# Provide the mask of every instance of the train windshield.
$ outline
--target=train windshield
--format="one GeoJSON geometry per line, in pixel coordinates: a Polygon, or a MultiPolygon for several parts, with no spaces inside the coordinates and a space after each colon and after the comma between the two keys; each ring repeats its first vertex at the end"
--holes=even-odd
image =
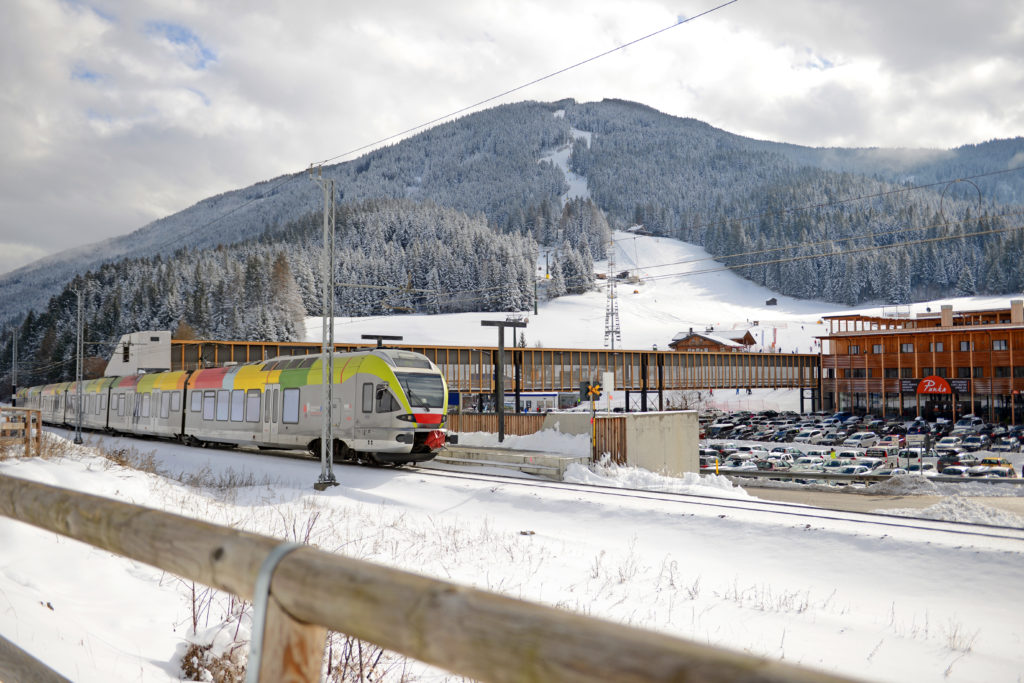
{"type": "Polygon", "coordinates": [[[396,376],[405,392],[410,404],[413,409],[420,408],[442,408],[444,404],[444,388],[441,376],[437,374],[417,373],[407,373],[395,372],[396,376]]]}

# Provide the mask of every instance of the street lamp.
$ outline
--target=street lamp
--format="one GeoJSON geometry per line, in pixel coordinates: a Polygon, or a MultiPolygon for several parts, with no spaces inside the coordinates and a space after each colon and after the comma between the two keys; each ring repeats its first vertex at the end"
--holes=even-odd
{"type": "Polygon", "coordinates": [[[481,321],[481,326],[498,327],[499,332],[498,355],[496,370],[495,388],[496,408],[498,417],[499,443],[503,442],[504,436],[504,349],[505,327],[520,328],[526,328],[528,320],[519,316],[510,316],[504,321],[481,321]]]}

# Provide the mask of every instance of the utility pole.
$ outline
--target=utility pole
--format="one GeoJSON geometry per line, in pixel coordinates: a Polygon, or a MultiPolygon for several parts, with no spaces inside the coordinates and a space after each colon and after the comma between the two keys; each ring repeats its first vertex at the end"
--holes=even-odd
{"type": "Polygon", "coordinates": [[[615,241],[609,241],[607,285],[607,295],[605,328],[605,346],[610,345],[611,350],[615,349],[616,339],[621,343],[620,326],[616,293],[615,254],[615,241]]]}
{"type": "Polygon", "coordinates": [[[317,491],[322,491],[329,487],[338,485],[333,470],[333,413],[334,345],[334,286],[335,242],[334,180],[323,180],[321,166],[314,177],[310,168],[311,178],[323,189],[324,195],[322,272],[322,381],[321,412],[322,424],[320,445],[321,449],[321,474],[314,486],[317,491]]]}
{"type": "Polygon", "coordinates": [[[18,326],[15,326],[12,336],[12,383],[11,406],[17,407],[16,398],[18,379],[18,349],[17,345],[18,341],[18,326]]]}
{"type": "Polygon", "coordinates": [[[515,320],[510,317],[503,321],[481,321],[481,326],[499,327],[498,357],[496,367],[495,389],[496,409],[498,417],[498,438],[500,444],[504,439],[504,343],[506,327],[519,328],[526,328],[528,320],[524,319],[515,320]]]}
{"type": "Polygon", "coordinates": [[[76,352],[76,420],[75,436],[73,442],[77,444],[82,444],[83,392],[83,320],[82,297],[81,290],[75,289],[77,300],[77,323],[76,352]]]}

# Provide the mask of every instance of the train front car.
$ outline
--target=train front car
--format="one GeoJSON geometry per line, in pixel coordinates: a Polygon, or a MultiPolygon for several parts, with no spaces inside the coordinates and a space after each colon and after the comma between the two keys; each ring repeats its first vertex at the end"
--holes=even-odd
{"type": "Polygon", "coordinates": [[[397,349],[375,349],[365,355],[355,378],[356,387],[351,448],[368,453],[371,459],[379,463],[403,464],[431,460],[446,443],[447,387],[443,374],[430,360],[421,354],[397,349]]]}

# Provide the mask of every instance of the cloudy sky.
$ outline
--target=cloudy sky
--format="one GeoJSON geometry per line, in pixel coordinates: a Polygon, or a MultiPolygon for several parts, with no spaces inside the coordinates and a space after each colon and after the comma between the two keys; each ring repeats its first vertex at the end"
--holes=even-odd
{"type": "MultiPolygon", "coordinates": [[[[94,0],[2,0],[0,18],[0,274],[51,253],[131,231],[211,195],[293,171],[459,109],[715,7],[717,0],[506,0],[502,2],[390,0],[369,3],[333,0],[94,0]]],[[[1018,0],[780,0],[741,0],[630,47],[496,101],[626,98],[744,135],[815,146],[949,147],[1024,134],[1024,5],[1018,0]]]]}

